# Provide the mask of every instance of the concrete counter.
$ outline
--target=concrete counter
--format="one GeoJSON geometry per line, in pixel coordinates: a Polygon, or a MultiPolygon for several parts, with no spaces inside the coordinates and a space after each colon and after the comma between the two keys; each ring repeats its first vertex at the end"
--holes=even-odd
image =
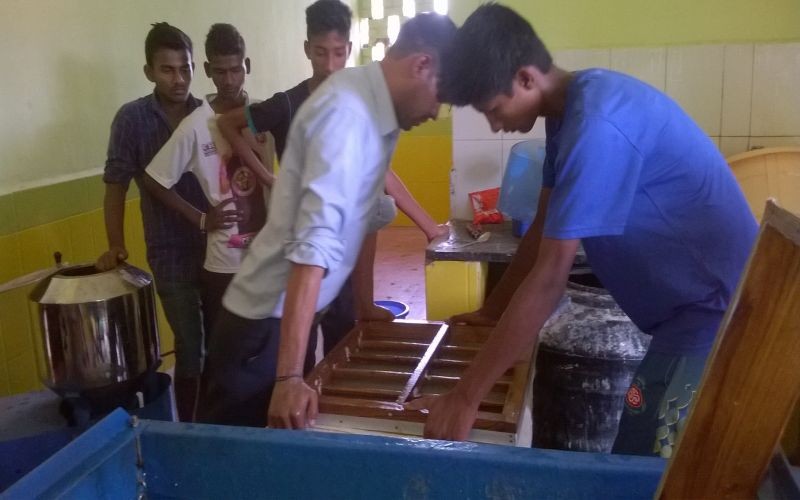
{"type": "MultiPolygon", "coordinates": [[[[431,320],[444,320],[455,314],[475,310],[481,306],[485,297],[500,278],[515,254],[521,239],[512,235],[511,222],[483,225],[484,230],[492,234],[487,241],[478,243],[471,237],[466,228],[470,221],[453,219],[447,222],[450,230],[448,235],[436,239],[430,243],[426,249],[426,296],[427,318],[431,320]]],[[[584,250],[580,247],[574,263],[575,268],[584,268],[588,267],[584,250]]]]}

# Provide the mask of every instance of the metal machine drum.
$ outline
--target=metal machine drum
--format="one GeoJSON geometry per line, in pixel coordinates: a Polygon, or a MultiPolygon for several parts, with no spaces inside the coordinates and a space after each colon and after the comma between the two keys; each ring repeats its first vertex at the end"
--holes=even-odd
{"type": "Polygon", "coordinates": [[[617,433],[625,395],[632,378],[649,345],[650,337],[638,330],[592,274],[572,275],[564,298],[558,310],[545,325],[541,333],[536,362],[536,373],[533,385],[533,447],[595,452],[610,452],[617,433]],[[595,286],[582,285],[574,281],[588,283],[595,286]]]}
{"type": "Polygon", "coordinates": [[[64,266],[37,285],[29,297],[38,304],[41,331],[40,342],[39,376],[47,386],[62,396],[110,391],[117,392],[121,386],[133,384],[139,377],[155,371],[159,362],[159,344],[156,319],[153,283],[150,275],[130,265],[122,265],[110,271],[100,272],[92,265],[64,266]]]}

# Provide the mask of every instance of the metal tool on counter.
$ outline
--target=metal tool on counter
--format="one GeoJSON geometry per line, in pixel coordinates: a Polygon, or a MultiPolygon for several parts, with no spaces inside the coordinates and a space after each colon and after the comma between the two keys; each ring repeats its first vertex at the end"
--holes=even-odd
{"type": "Polygon", "coordinates": [[[491,236],[491,232],[485,232],[479,236],[475,240],[466,242],[458,242],[454,243],[449,247],[452,249],[460,249],[488,241],[491,236]]]}
{"type": "Polygon", "coordinates": [[[477,224],[469,223],[465,225],[465,228],[469,234],[473,239],[477,239],[485,233],[485,231],[482,226],[483,225],[477,224]]]}
{"type": "Polygon", "coordinates": [[[472,240],[464,240],[462,239],[454,240],[452,236],[447,241],[442,244],[442,247],[448,249],[459,249],[471,246],[480,243],[486,242],[490,238],[491,233],[483,229],[482,225],[478,224],[468,223],[464,227],[469,235],[474,239],[472,240]]]}

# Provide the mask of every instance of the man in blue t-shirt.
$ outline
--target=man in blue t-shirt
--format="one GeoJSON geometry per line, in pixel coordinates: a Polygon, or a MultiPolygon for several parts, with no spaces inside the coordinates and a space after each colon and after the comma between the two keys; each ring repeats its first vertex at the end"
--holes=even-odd
{"type": "Polygon", "coordinates": [[[595,69],[571,73],[554,66],[550,55],[529,24],[512,10],[494,3],[477,8],[459,31],[451,53],[444,60],[440,89],[443,99],[456,105],[472,105],[485,115],[494,131],[529,131],[539,116],[546,117],[547,149],[538,213],[507,272],[480,310],[452,318],[457,322],[496,325],[495,332],[453,392],[411,404],[411,408],[431,407],[425,436],[453,439],[466,438],[482,398],[522,351],[530,347],[563,294],[578,245],[582,242],[594,273],[640,329],[653,339],[626,397],[626,407],[613,451],[621,453],[669,456],[679,425],[698,384],[716,332],[736,286],[757,232],[757,224],[726,162],[706,135],[669,97],[640,81],[612,71],[595,69]]]}

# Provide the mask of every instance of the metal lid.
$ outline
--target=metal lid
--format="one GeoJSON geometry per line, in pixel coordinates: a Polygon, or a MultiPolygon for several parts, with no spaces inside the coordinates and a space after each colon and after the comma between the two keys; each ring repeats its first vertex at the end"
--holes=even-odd
{"type": "Polygon", "coordinates": [[[43,279],[30,294],[30,300],[42,304],[78,304],[108,300],[125,295],[134,294],[140,289],[152,284],[152,277],[143,271],[127,264],[123,264],[109,271],[98,271],[94,264],[80,264],[62,268],[47,278],[43,279]]]}
{"type": "Polygon", "coordinates": [[[591,358],[613,360],[638,360],[643,358],[649,345],[651,338],[639,330],[616,304],[604,289],[596,289],[570,283],[565,296],[557,309],[543,327],[540,336],[540,347],[559,352],[563,354],[591,358]]]}

